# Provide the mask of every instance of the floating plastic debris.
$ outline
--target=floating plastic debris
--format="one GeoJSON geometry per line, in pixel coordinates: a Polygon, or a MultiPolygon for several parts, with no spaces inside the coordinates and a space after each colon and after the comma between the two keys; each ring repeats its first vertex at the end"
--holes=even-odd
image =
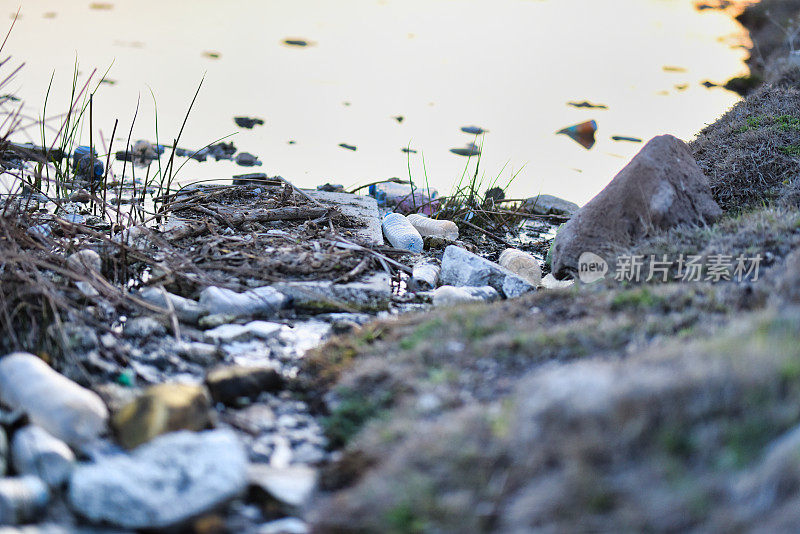
{"type": "Polygon", "coordinates": [[[623,136],[616,136],[616,135],[611,137],[612,140],[617,141],[624,141],[636,143],[641,143],[643,139],[633,137],[623,136]]]}
{"type": "Polygon", "coordinates": [[[309,41],[302,39],[284,39],[282,43],[288,46],[301,47],[306,47],[312,45],[309,41]]]}
{"type": "Polygon", "coordinates": [[[354,151],[358,150],[356,146],[344,143],[339,143],[341,144],[337,145],[348,150],[354,151]]]}
{"type": "Polygon", "coordinates": [[[608,106],[601,104],[593,104],[587,101],[583,101],[581,102],[568,102],[568,106],[569,105],[576,108],[599,109],[608,109],[608,106]]]}
{"type": "Polygon", "coordinates": [[[473,145],[472,146],[468,146],[464,148],[454,148],[450,149],[450,152],[460,156],[464,156],[469,157],[480,155],[480,150],[473,145]]]}
{"type": "Polygon", "coordinates": [[[253,118],[241,116],[234,117],[235,124],[241,128],[252,129],[255,125],[264,125],[264,120],[259,118],[253,118]]]}
{"type": "Polygon", "coordinates": [[[477,135],[478,135],[489,132],[486,130],[480,127],[476,126],[466,126],[461,128],[461,131],[467,133],[477,135]]]}
{"type": "Polygon", "coordinates": [[[557,132],[557,134],[563,134],[567,135],[586,149],[591,149],[595,143],[595,133],[597,130],[597,124],[595,120],[591,120],[565,128],[557,132]]]}

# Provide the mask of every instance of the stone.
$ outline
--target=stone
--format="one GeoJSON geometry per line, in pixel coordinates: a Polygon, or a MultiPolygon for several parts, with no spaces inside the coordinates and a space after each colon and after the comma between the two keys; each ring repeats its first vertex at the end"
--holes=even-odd
{"type": "Polygon", "coordinates": [[[254,337],[262,339],[268,339],[280,332],[282,325],[275,323],[263,321],[253,321],[244,325],[232,324],[221,325],[205,332],[204,336],[207,342],[212,343],[227,343],[249,339],[254,337]]]}
{"type": "Polygon", "coordinates": [[[257,534],[306,534],[310,531],[308,525],[300,519],[292,517],[288,517],[266,523],[259,526],[256,531],[257,534]]]}
{"type": "Polygon", "coordinates": [[[535,290],[534,286],[518,275],[492,262],[455,245],[451,245],[446,248],[442,259],[441,282],[445,285],[474,287],[491,286],[507,298],[517,297],[527,292],[535,290]]]}
{"type": "Polygon", "coordinates": [[[703,225],[713,223],[723,213],[712,197],[707,180],[693,158],[687,145],[672,135],[654,137],[609,184],[561,227],[554,241],[552,252],[552,271],[558,280],[578,273],[578,258],[585,252],[592,252],[609,261],[616,250],[630,246],[642,237],[680,225],[703,225]]]}
{"type": "Polygon", "coordinates": [[[133,226],[123,230],[112,237],[112,241],[134,248],[143,249],[149,247],[151,243],[150,238],[150,231],[144,227],[138,226],[133,226]]]}
{"type": "Polygon", "coordinates": [[[94,329],[88,326],[83,325],[71,322],[66,322],[62,324],[60,330],[57,324],[50,325],[47,329],[48,335],[59,344],[66,342],[65,349],[75,352],[83,352],[98,348],[99,344],[99,340],[94,329]]]}
{"type": "Polygon", "coordinates": [[[15,525],[32,522],[44,515],[51,498],[50,492],[46,484],[35,476],[28,475],[19,477],[8,477],[0,478],[0,525],[15,525]]]}
{"type": "Polygon", "coordinates": [[[310,197],[323,204],[337,208],[342,215],[362,222],[361,228],[347,229],[352,230],[353,235],[347,237],[352,241],[360,245],[369,246],[384,246],[384,241],[377,201],[374,197],[346,193],[322,191],[316,190],[304,190],[310,197]]]}
{"type": "Polygon", "coordinates": [[[205,313],[205,309],[193,300],[169,293],[159,288],[153,287],[143,288],[138,295],[144,300],[149,303],[167,310],[171,307],[179,321],[191,324],[197,324],[200,317],[205,313]]]}
{"type": "Polygon", "coordinates": [[[31,354],[18,352],[10,354],[0,359],[0,402],[9,407],[26,413],[31,423],[40,426],[59,439],[73,446],[81,446],[98,438],[107,429],[108,411],[104,403],[98,395],[68,379],[51,368],[39,358],[31,354]]]}
{"type": "Polygon", "coordinates": [[[492,286],[472,287],[457,287],[456,286],[442,286],[433,291],[432,300],[434,306],[451,306],[469,302],[490,302],[500,298],[499,293],[492,286]]]}
{"type": "Polygon", "coordinates": [[[75,456],[67,444],[56,438],[40,427],[32,424],[15,431],[12,441],[12,456],[14,468],[19,475],[32,475],[39,478],[51,487],[59,487],[69,478],[75,462],[75,456]]]}
{"type": "Polygon", "coordinates": [[[91,249],[83,249],[68,256],[66,262],[67,266],[71,269],[77,272],[82,272],[94,271],[101,274],[102,268],[102,260],[99,254],[95,251],[91,249]]]}
{"type": "Polygon", "coordinates": [[[524,201],[520,209],[533,214],[545,215],[571,216],[579,210],[579,205],[552,195],[541,194],[530,198],[524,201]]]}
{"type": "Polygon", "coordinates": [[[235,404],[237,400],[242,398],[251,399],[256,398],[261,392],[276,392],[283,388],[284,381],[281,375],[274,369],[270,367],[251,367],[236,365],[226,365],[215,368],[208,372],[205,380],[214,401],[229,405],[235,404]]]}
{"type": "Polygon", "coordinates": [[[234,324],[224,324],[204,332],[204,338],[207,343],[227,343],[248,338],[250,334],[248,330],[244,325],[234,324]]]}
{"type": "Polygon", "coordinates": [[[114,414],[113,423],[120,444],[126,448],[131,449],[149,441],[159,435],[180,430],[201,430],[211,425],[210,408],[210,401],[207,391],[200,385],[165,383],[150,387],[141,395],[114,414]]]}
{"type": "Polygon", "coordinates": [[[123,332],[125,336],[133,338],[145,339],[155,336],[163,336],[166,332],[165,327],[153,318],[145,316],[146,317],[139,317],[128,320],[123,328],[123,332]]]}
{"type": "Polygon", "coordinates": [[[208,511],[239,495],[246,489],[248,481],[246,452],[236,435],[230,430],[216,430],[197,433],[183,431],[162,436],[126,455],[105,456],[93,463],[77,466],[71,477],[68,496],[71,507],[79,514],[94,523],[106,523],[127,529],[162,529],[179,525],[208,511]]]}
{"type": "Polygon", "coordinates": [[[268,496],[282,504],[286,505],[285,511],[290,513],[304,507],[310,500],[316,487],[317,479],[317,473],[314,469],[303,466],[290,466],[277,468],[264,464],[251,464],[248,469],[248,477],[251,485],[261,488],[268,496]]]}
{"type": "Polygon", "coordinates": [[[203,366],[209,366],[219,361],[223,355],[218,346],[212,344],[197,342],[181,342],[176,345],[176,352],[185,359],[203,366]]]}
{"type": "Polygon", "coordinates": [[[266,286],[240,293],[227,289],[214,286],[206,287],[200,294],[199,303],[210,315],[226,314],[238,317],[261,316],[272,316],[290,303],[290,299],[275,288],[266,286]]]}
{"type": "Polygon", "coordinates": [[[272,285],[279,291],[291,297],[296,308],[318,312],[353,311],[377,311],[386,310],[391,299],[391,281],[387,273],[376,273],[363,280],[344,284],[335,284],[331,282],[322,281],[280,282],[272,285]]]}
{"type": "Polygon", "coordinates": [[[0,426],[0,477],[5,476],[7,472],[8,456],[8,439],[5,430],[0,426]]]}

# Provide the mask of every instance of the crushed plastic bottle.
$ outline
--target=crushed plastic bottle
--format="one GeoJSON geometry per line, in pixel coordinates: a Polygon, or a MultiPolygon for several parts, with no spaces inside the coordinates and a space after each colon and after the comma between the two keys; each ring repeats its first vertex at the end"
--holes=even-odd
{"type": "Polygon", "coordinates": [[[15,470],[20,474],[37,476],[45,482],[49,487],[58,487],[66,481],[72,470],[75,460],[75,456],[70,448],[62,441],[56,438],[40,427],[34,425],[30,425],[16,431],[12,440],[12,457],[15,470]]]}
{"type": "Polygon", "coordinates": [[[500,298],[498,291],[491,286],[473,287],[458,287],[447,285],[438,288],[433,292],[432,301],[435,306],[451,306],[463,303],[484,301],[485,302],[490,302],[500,298]]]}
{"type": "Polygon", "coordinates": [[[97,153],[88,146],[78,146],[73,153],[73,167],[78,175],[86,177],[90,177],[94,180],[101,180],[104,172],[104,165],[97,157],[97,153]]]}
{"type": "Polygon", "coordinates": [[[0,478],[0,525],[17,525],[33,521],[40,515],[50,500],[50,492],[43,481],[34,476],[0,478]]]}
{"type": "Polygon", "coordinates": [[[0,401],[12,409],[18,409],[26,413],[32,423],[40,426],[56,437],[73,446],[80,446],[90,442],[107,430],[108,409],[98,395],[70,380],[51,368],[39,358],[31,354],[19,352],[10,354],[0,359],[0,401]]]}
{"type": "Polygon", "coordinates": [[[408,282],[408,287],[409,291],[414,292],[431,290],[437,287],[441,270],[440,266],[428,260],[415,264],[412,270],[412,274],[408,282]]]}
{"type": "Polygon", "coordinates": [[[417,230],[422,236],[436,236],[443,237],[454,242],[458,237],[459,233],[458,227],[454,222],[447,220],[432,219],[421,214],[412,214],[407,216],[408,220],[417,230]]]}
{"type": "Polygon", "coordinates": [[[503,251],[500,256],[498,262],[501,266],[513,272],[528,281],[534,286],[540,285],[542,277],[541,268],[536,258],[525,252],[517,249],[509,248],[503,251]]]}
{"type": "Polygon", "coordinates": [[[406,217],[398,213],[390,213],[383,219],[382,226],[384,234],[391,245],[396,248],[421,253],[423,249],[423,242],[422,237],[406,217]]]}

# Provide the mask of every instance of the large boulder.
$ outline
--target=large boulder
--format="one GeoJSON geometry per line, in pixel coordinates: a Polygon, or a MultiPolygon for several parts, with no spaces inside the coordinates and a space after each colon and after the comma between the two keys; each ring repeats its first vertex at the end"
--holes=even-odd
{"type": "Polygon", "coordinates": [[[662,135],[652,139],[601,192],[579,210],[559,231],[552,250],[552,271],[560,279],[577,273],[579,255],[589,251],[609,259],[615,250],[629,246],[643,236],[683,224],[698,225],[711,223],[721,215],[722,211],[712,197],[707,180],[694,160],[686,143],[670,135],[662,135]]]}

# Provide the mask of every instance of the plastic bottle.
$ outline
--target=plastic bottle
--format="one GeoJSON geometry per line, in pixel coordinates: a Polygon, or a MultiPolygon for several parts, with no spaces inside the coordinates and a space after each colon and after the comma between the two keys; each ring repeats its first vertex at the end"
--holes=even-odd
{"type": "Polygon", "coordinates": [[[406,217],[398,213],[390,213],[383,219],[382,226],[384,234],[391,245],[396,248],[421,253],[423,249],[423,242],[422,237],[406,217]]]}
{"type": "Polygon", "coordinates": [[[424,261],[415,265],[412,270],[412,274],[408,282],[408,289],[413,292],[430,290],[435,288],[438,284],[441,268],[437,265],[429,261],[424,261]]]}
{"type": "Polygon", "coordinates": [[[440,236],[452,241],[457,240],[459,233],[458,227],[454,222],[447,220],[442,220],[432,219],[421,214],[412,214],[407,216],[409,221],[419,232],[423,236],[440,236]]]}
{"type": "Polygon", "coordinates": [[[0,359],[0,401],[13,409],[18,409],[26,413],[32,423],[40,426],[56,437],[73,446],[81,446],[95,439],[107,429],[108,410],[98,395],[63,376],[32,354],[19,352],[10,354],[0,359]]]}
{"type": "Polygon", "coordinates": [[[73,167],[78,175],[90,177],[95,180],[99,180],[103,178],[104,167],[103,163],[98,159],[95,151],[88,146],[78,146],[73,153],[73,167]]]}
{"type": "Polygon", "coordinates": [[[22,477],[4,478],[0,479],[0,525],[16,525],[32,521],[38,517],[50,500],[50,493],[44,482],[34,476],[26,476],[22,477]]]}
{"type": "Polygon", "coordinates": [[[34,475],[40,478],[50,487],[59,487],[64,483],[71,473],[75,460],[75,456],[69,447],[62,441],[56,438],[40,427],[34,425],[30,425],[16,431],[12,440],[12,459],[15,470],[18,474],[34,475]]]}
{"type": "Polygon", "coordinates": [[[498,262],[501,266],[513,272],[526,280],[535,286],[540,285],[542,277],[541,268],[535,257],[523,251],[517,249],[509,248],[503,251],[500,256],[498,262]]]}
{"type": "Polygon", "coordinates": [[[458,287],[446,285],[438,288],[434,291],[432,299],[434,306],[451,306],[463,303],[481,301],[489,302],[499,299],[499,292],[490,286],[474,287],[458,287]]]}

